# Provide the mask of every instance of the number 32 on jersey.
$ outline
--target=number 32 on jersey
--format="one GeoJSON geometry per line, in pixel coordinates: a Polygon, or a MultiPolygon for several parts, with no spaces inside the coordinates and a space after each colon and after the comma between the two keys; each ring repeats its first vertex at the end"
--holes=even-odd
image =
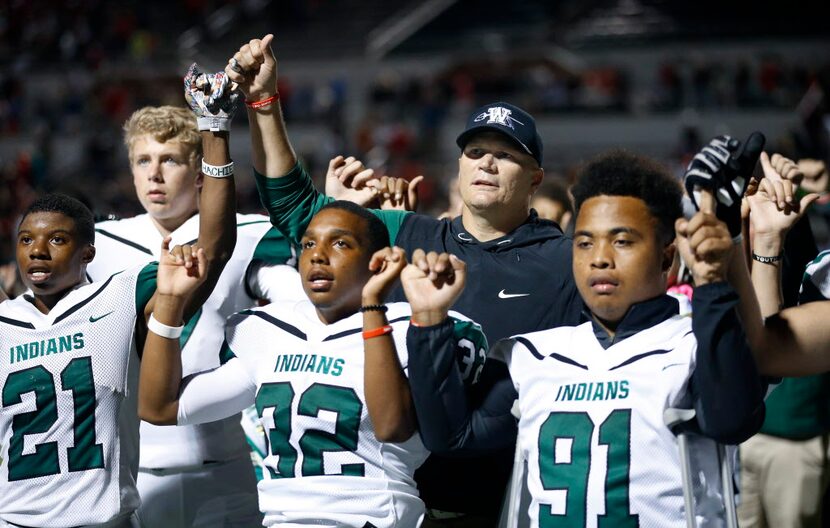
{"type": "MultiPolygon", "coordinates": [[[[302,453],[301,476],[317,476],[324,475],[323,453],[334,451],[357,451],[358,435],[363,404],[353,388],[314,383],[299,396],[298,414],[302,416],[317,417],[321,411],[331,411],[337,415],[334,433],[313,429],[306,430],[299,440],[299,448],[302,453]]],[[[292,405],[296,394],[290,382],[263,383],[256,397],[257,414],[262,418],[266,409],[273,408],[274,427],[269,430],[267,437],[271,455],[278,455],[277,471],[268,466],[271,478],[294,478],[298,451],[290,442],[292,427],[292,405]]],[[[342,464],[342,475],[353,476],[364,476],[364,463],[342,464]]]]}

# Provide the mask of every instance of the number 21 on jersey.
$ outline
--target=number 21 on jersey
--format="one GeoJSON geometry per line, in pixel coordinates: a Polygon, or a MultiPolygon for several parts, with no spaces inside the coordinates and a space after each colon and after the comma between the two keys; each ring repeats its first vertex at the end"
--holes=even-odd
{"type": "Polygon", "coordinates": [[[541,426],[538,441],[540,475],[542,487],[546,490],[566,490],[566,507],[563,513],[553,513],[551,504],[540,504],[539,513],[539,528],[586,527],[589,473],[604,469],[605,514],[598,515],[597,524],[598,528],[633,528],[639,526],[638,515],[630,513],[629,497],[631,409],[616,409],[599,425],[598,446],[592,444],[596,425],[587,412],[552,412],[541,426]],[[605,468],[592,468],[592,451],[600,446],[607,447],[607,463],[605,468]]]}
{"type": "MultiPolygon", "coordinates": [[[[56,391],[60,390],[52,373],[42,365],[10,373],[2,390],[2,407],[23,403],[23,394],[34,393],[35,410],[16,414],[12,420],[12,434],[9,446],[8,480],[15,481],[57,474],[61,472],[57,441],[44,442],[35,445],[33,452],[25,454],[25,436],[47,433],[59,419],[68,419],[58,415],[56,391]]],[[[95,417],[96,401],[91,357],[79,357],[70,361],[60,374],[60,382],[63,391],[71,391],[74,405],[73,428],[73,446],[67,449],[67,471],[73,472],[104,468],[103,445],[96,442],[96,422],[95,417]]]]}

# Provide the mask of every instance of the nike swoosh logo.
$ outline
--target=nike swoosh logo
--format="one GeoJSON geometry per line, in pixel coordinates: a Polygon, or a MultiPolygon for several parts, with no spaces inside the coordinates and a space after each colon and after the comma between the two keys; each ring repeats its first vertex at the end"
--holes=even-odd
{"type": "Polygon", "coordinates": [[[509,294],[505,292],[505,288],[498,293],[498,297],[501,299],[506,299],[520,297],[528,296],[531,294],[527,293],[513,294],[509,294]]]}
{"type": "Polygon", "coordinates": [[[89,318],[89,322],[92,323],[93,323],[104,318],[105,317],[115,312],[113,311],[110,312],[105,314],[99,317],[95,317],[91,316],[89,318]]]}

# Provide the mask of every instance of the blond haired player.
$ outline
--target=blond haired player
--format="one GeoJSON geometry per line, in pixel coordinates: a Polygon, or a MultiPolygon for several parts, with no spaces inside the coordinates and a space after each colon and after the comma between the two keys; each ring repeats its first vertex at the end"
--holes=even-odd
{"type": "MultiPolygon", "coordinates": [[[[99,256],[86,270],[95,281],[138,263],[158,260],[161,241],[166,236],[172,237],[172,245],[188,243],[199,237],[202,148],[196,116],[189,109],[170,106],[141,108],[130,117],[123,127],[136,194],[146,213],[131,218],[101,222],[96,225],[99,256]]],[[[163,429],[142,422],[138,487],[142,498],[141,517],[150,526],[178,527],[193,526],[248,526],[259,523],[255,481],[246,440],[237,415],[209,424],[163,429]]],[[[220,364],[216,351],[223,341],[222,329],[226,316],[255,304],[255,300],[300,290],[296,272],[291,266],[294,256],[289,244],[270,224],[266,216],[236,214],[237,244],[212,294],[189,322],[182,337],[185,375],[210,369],[220,364]],[[266,286],[281,286],[286,289],[274,292],[266,286]]]]}

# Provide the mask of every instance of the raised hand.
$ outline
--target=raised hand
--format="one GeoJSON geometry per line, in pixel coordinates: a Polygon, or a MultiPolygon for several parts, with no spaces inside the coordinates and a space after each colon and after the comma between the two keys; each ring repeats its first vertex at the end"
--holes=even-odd
{"type": "Polygon", "coordinates": [[[367,282],[362,291],[362,305],[369,305],[382,304],[394,285],[407,263],[404,250],[398,247],[387,247],[374,253],[369,262],[369,268],[374,274],[367,282]]]}
{"type": "Polygon", "coordinates": [[[184,298],[189,297],[206,278],[206,260],[203,249],[188,245],[177,246],[170,250],[171,237],[167,236],[162,242],[161,253],[157,275],[156,291],[160,295],[164,295],[184,298]]]}
{"type": "Polygon", "coordinates": [[[419,199],[418,192],[418,186],[424,180],[424,176],[420,175],[407,182],[405,178],[386,176],[367,182],[367,186],[374,189],[380,201],[380,209],[387,210],[416,211],[419,199]]]}
{"type": "Polygon", "coordinates": [[[239,93],[235,91],[224,72],[206,74],[200,71],[196,63],[193,62],[184,78],[184,96],[189,106],[196,116],[199,131],[228,131],[238,102],[239,93]]]}
{"type": "Polygon", "coordinates": [[[239,49],[228,62],[225,71],[229,78],[237,84],[249,102],[263,101],[277,94],[277,63],[270,45],[273,39],[273,34],[267,34],[261,39],[253,39],[243,45],[239,49]]]}
{"type": "Polygon", "coordinates": [[[704,190],[708,190],[716,196],[717,204],[715,211],[718,217],[726,223],[732,237],[736,239],[741,235],[741,200],[745,192],[765,142],[764,136],[759,132],[753,132],[742,146],[740,141],[728,136],[717,136],[694,157],[687,168],[684,178],[684,184],[688,194],[696,208],[700,210],[701,196],[704,190]]]}
{"type": "Polygon", "coordinates": [[[800,159],[798,162],[798,169],[803,173],[804,177],[801,185],[802,189],[809,192],[824,193],[828,192],[828,184],[830,184],[830,173],[825,162],[820,160],[812,159],[800,159]]]}
{"type": "Polygon", "coordinates": [[[803,215],[812,203],[819,198],[819,194],[807,194],[798,201],[794,199],[796,182],[803,180],[803,175],[794,162],[776,153],[770,158],[766,153],[762,153],[760,158],[765,177],[760,181],[756,190],[753,194],[747,196],[747,201],[750,208],[750,218],[755,236],[775,236],[783,238],[786,233],[803,215]]]}
{"type": "Polygon", "coordinates": [[[412,308],[412,319],[415,323],[426,326],[438,324],[446,318],[449,309],[462,293],[466,282],[466,264],[455,256],[447,253],[425,252],[419,248],[412,253],[412,263],[407,266],[400,275],[406,297],[412,308]]]}
{"type": "Polygon", "coordinates": [[[677,220],[675,226],[677,233],[677,248],[693,276],[696,286],[712,283],[726,281],[729,260],[734,247],[732,237],[725,223],[717,218],[715,214],[716,208],[716,200],[710,191],[700,191],[698,204],[701,209],[688,221],[682,218],[677,220]]]}
{"type": "Polygon", "coordinates": [[[350,201],[362,206],[368,206],[377,196],[377,190],[368,184],[376,177],[373,169],[367,169],[361,161],[351,156],[346,158],[340,155],[330,160],[325,182],[325,194],[333,199],[350,201]]]}

